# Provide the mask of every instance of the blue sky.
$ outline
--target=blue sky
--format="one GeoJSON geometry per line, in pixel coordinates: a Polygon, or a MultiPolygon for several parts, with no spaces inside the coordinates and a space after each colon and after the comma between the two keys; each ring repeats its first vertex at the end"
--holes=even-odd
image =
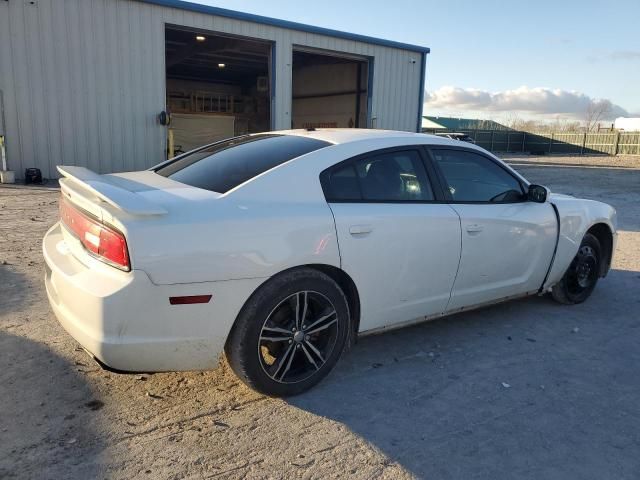
{"type": "Polygon", "coordinates": [[[640,0],[606,2],[601,0],[513,2],[458,0],[454,2],[396,0],[392,1],[326,0],[315,2],[280,0],[238,0],[231,2],[196,0],[200,3],[430,47],[432,52],[428,58],[426,88],[430,95],[426,108],[429,113],[499,117],[515,110],[524,117],[535,115],[548,118],[579,116],[586,100],[607,99],[614,103],[613,114],[640,113],[640,0]]]}

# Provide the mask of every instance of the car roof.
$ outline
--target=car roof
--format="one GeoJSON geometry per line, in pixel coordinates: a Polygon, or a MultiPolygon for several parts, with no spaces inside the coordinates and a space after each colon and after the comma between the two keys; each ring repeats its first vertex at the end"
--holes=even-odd
{"type": "Polygon", "coordinates": [[[528,184],[528,182],[524,177],[493,154],[474,143],[466,142],[461,142],[455,139],[431,134],[400,131],[370,129],[348,128],[321,128],[319,129],[301,129],[285,130],[270,132],[271,134],[294,135],[307,137],[325,141],[337,145],[376,139],[405,140],[407,145],[415,144],[421,144],[431,146],[455,147],[457,149],[475,150],[485,155],[488,155],[500,161],[512,172],[519,178],[528,184]]]}
{"type": "Polygon", "coordinates": [[[415,143],[447,144],[458,145],[449,139],[428,134],[401,131],[370,129],[350,128],[320,128],[318,129],[301,129],[285,130],[270,132],[272,134],[293,135],[307,137],[325,141],[334,144],[343,144],[370,139],[398,139],[402,138],[419,140],[415,143]]]}

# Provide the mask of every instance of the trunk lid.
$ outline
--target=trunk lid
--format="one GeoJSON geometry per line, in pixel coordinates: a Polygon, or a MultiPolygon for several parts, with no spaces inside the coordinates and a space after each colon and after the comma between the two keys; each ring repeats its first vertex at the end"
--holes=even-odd
{"type": "MultiPolygon", "coordinates": [[[[189,217],[194,212],[194,202],[217,199],[221,194],[192,187],[161,176],[152,171],[143,171],[101,175],[83,167],[58,166],[58,170],[62,175],[60,182],[63,199],[76,208],[89,214],[99,222],[122,233],[126,239],[129,250],[129,255],[135,259],[136,246],[144,229],[153,226],[160,228],[162,224],[170,223],[176,219],[189,217]]],[[[65,242],[73,255],[88,266],[92,261],[91,254],[68,228],[64,232],[65,242]]]]}
{"type": "Polygon", "coordinates": [[[57,166],[58,170],[63,177],[59,181],[63,195],[80,207],[102,220],[107,222],[112,217],[126,218],[131,217],[160,217],[184,206],[185,201],[211,200],[220,197],[219,193],[204,190],[189,186],[159,175],[152,171],[142,171],[113,174],[98,174],[84,167],[66,166],[57,166]]]}

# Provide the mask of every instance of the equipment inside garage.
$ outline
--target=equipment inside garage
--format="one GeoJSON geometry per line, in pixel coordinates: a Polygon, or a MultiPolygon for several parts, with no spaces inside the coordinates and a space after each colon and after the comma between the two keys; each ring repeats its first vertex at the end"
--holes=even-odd
{"type": "Polygon", "coordinates": [[[367,59],[332,55],[307,51],[294,50],[292,70],[292,128],[367,128],[367,123],[369,64],[367,59]]]}
{"type": "Polygon", "coordinates": [[[249,133],[271,130],[271,91],[270,72],[272,43],[171,27],[165,28],[166,65],[166,104],[172,114],[169,136],[169,157],[216,140],[249,133]]]}

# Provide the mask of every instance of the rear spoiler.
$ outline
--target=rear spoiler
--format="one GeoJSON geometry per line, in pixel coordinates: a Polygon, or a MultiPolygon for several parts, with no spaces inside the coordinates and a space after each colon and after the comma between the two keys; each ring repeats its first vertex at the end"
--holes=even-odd
{"type": "Polygon", "coordinates": [[[61,186],[65,189],[88,200],[98,200],[106,203],[118,209],[133,215],[163,215],[169,213],[164,208],[147,200],[143,197],[116,184],[109,176],[98,174],[84,167],[72,166],[57,166],[57,170],[64,178],[60,179],[61,186]]]}

